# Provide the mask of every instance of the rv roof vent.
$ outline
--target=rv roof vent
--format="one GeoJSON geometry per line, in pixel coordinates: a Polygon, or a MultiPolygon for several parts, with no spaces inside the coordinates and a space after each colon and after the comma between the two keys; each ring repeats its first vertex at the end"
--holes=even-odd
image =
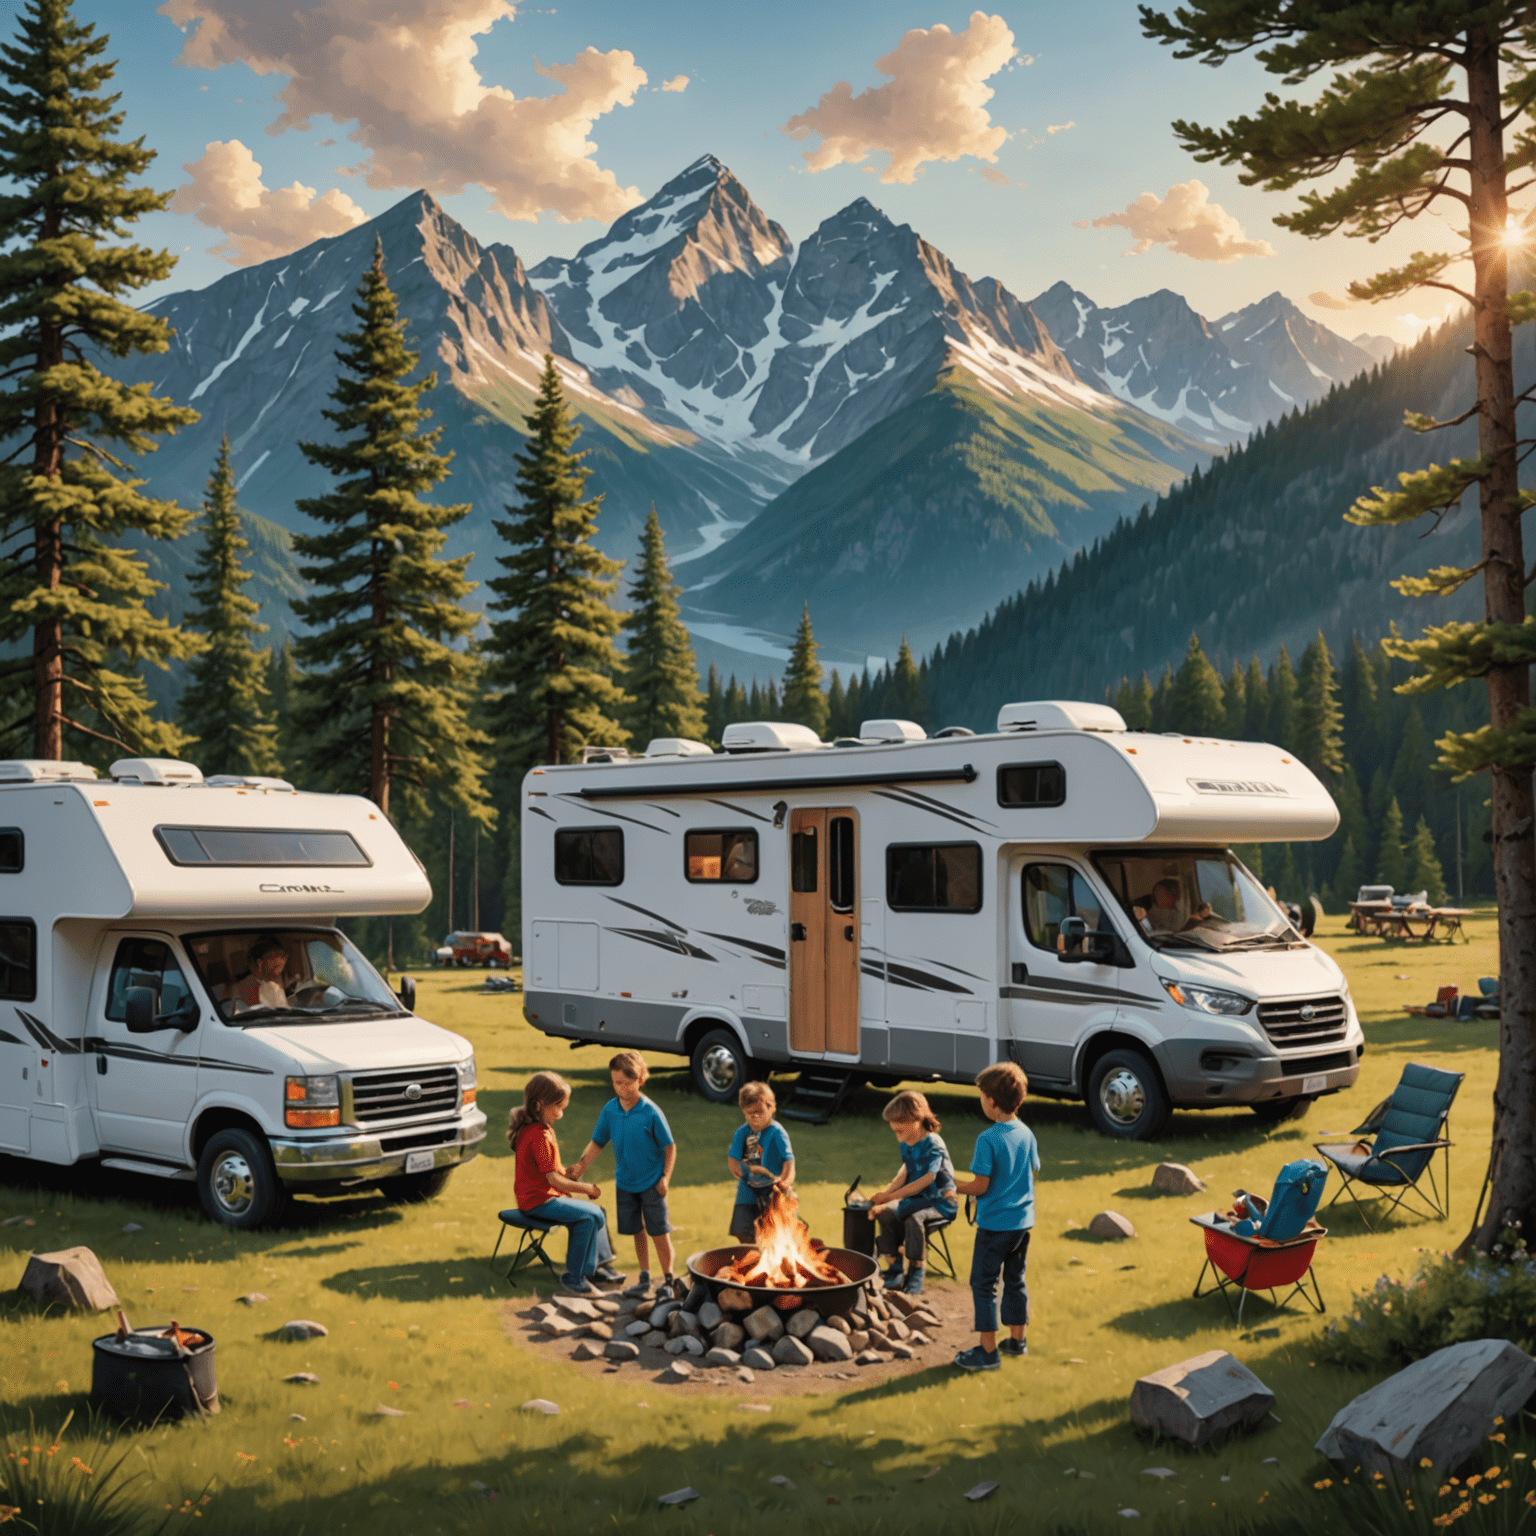
{"type": "Polygon", "coordinates": [[[863,722],[859,732],[861,739],[868,741],[891,742],[927,740],[927,734],[921,726],[912,721],[897,719],[871,719],[863,722]]]}
{"type": "Polygon", "coordinates": [[[1077,730],[1093,732],[1124,732],[1127,728],[1123,717],[1111,706],[1078,701],[1045,701],[1007,704],[1000,709],[997,720],[998,732],[1061,730],[1077,730]]]}
{"type": "Polygon", "coordinates": [[[679,738],[657,738],[650,741],[645,750],[644,756],[648,758],[659,757],[681,757],[714,756],[713,750],[704,743],[694,740],[679,738]]]}
{"type": "Polygon", "coordinates": [[[176,760],[151,758],[128,758],[112,762],[109,772],[113,780],[163,786],[200,784],[204,781],[201,771],[192,764],[176,760]]]}
{"type": "Polygon", "coordinates": [[[98,777],[95,769],[83,763],[68,761],[38,760],[2,760],[0,764],[0,783],[52,782],[77,780],[92,781],[98,777]]]}
{"type": "Polygon", "coordinates": [[[225,787],[292,792],[295,788],[290,782],[280,778],[265,776],[215,775],[202,781],[209,787],[225,787]]]}
{"type": "Polygon", "coordinates": [[[727,726],[722,734],[722,748],[727,753],[810,750],[824,745],[817,733],[808,727],[788,722],[741,722],[727,726]]]}
{"type": "Polygon", "coordinates": [[[582,764],[627,762],[631,757],[628,749],[614,746],[589,745],[582,748],[582,764]]]}

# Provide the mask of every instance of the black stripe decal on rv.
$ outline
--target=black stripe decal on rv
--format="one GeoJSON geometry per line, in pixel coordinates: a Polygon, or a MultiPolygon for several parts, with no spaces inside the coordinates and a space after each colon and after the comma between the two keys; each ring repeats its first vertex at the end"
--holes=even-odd
{"type": "MultiPolygon", "coordinates": [[[[924,802],[935,807],[942,807],[944,803],[938,801],[932,797],[915,790],[908,789],[901,792],[909,798],[924,802]]],[[[995,829],[997,824],[976,816],[962,807],[943,807],[955,811],[958,815],[966,816],[979,825],[995,829]]]]}
{"type": "MultiPolygon", "coordinates": [[[[647,830],[651,830],[670,835],[669,830],[610,810],[604,813],[614,819],[632,824],[647,830]]],[[[585,803],[580,795],[563,793],[560,798],[573,802],[586,808],[585,803]]]]}
{"type": "Polygon", "coordinates": [[[619,928],[604,928],[607,932],[665,949],[672,953],[717,963],[716,957],[671,933],[659,933],[655,931],[619,928]]]}
{"type": "Polygon", "coordinates": [[[770,825],[772,819],[756,812],[728,801],[710,797],[709,803],[716,804],[734,813],[752,818],[770,825]]]}
{"type": "Polygon", "coordinates": [[[80,1046],[73,1042],[64,1040],[54,1034],[37,1018],[18,1008],[16,1012],[22,1023],[40,1047],[51,1050],[60,1055],[69,1055],[80,1054],[81,1050],[80,1046]]]}
{"type": "Polygon", "coordinates": [[[528,808],[530,813],[538,815],[553,822],[557,820],[542,808],[530,806],[528,808]]]}
{"type": "Polygon", "coordinates": [[[109,1041],[102,1037],[87,1037],[84,1043],[85,1053],[138,1062],[152,1062],[157,1064],[187,1067],[201,1066],[216,1070],[223,1070],[252,1075],[274,1075],[274,1070],[215,1058],[175,1055],[153,1051],[146,1047],[123,1042],[109,1041]]]}
{"type": "Polygon", "coordinates": [[[705,931],[707,935],[723,942],[737,945],[750,951],[754,951],[764,956],[782,961],[785,957],[785,949],[761,942],[716,932],[705,931]]]}
{"type": "Polygon", "coordinates": [[[26,1042],[4,1030],[0,1028],[0,1043],[10,1043],[20,1045],[26,1044],[26,1042]]]}
{"type": "Polygon", "coordinates": [[[932,805],[925,805],[902,794],[876,789],[873,793],[881,797],[890,799],[909,808],[920,810],[945,818],[970,831],[978,830],[977,824],[970,818],[932,805]]]}
{"type": "Polygon", "coordinates": [[[607,899],[658,922],[680,934],[686,932],[687,928],[664,916],[631,902],[610,896],[607,899]]]}

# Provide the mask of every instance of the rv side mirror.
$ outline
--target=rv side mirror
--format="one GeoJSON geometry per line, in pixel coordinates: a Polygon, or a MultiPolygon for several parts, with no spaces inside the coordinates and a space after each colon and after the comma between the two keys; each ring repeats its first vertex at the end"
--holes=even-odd
{"type": "Polygon", "coordinates": [[[1112,933],[1088,929],[1084,919],[1075,916],[1064,919],[1059,927],[1058,948],[1058,959],[1065,963],[1112,963],[1116,957],[1116,939],[1112,933]]]}
{"type": "Polygon", "coordinates": [[[129,1033],[151,1033],[166,1026],[157,1020],[158,997],[152,989],[144,987],[129,988],[126,994],[126,1026],[129,1033]]]}
{"type": "Polygon", "coordinates": [[[398,990],[398,995],[404,1007],[410,1012],[415,1013],[417,987],[413,977],[409,975],[402,975],[398,990]]]}

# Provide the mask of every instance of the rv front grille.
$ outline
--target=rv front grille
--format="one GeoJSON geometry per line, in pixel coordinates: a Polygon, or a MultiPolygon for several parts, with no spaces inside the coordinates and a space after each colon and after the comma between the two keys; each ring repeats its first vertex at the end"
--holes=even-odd
{"type": "Polygon", "coordinates": [[[459,1129],[456,1123],[443,1127],[380,1137],[381,1150],[386,1153],[432,1147],[456,1142],[459,1138],[459,1129]]]}
{"type": "Polygon", "coordinates": [[[1334,995],[1277,1003],[1260,1004],[1257,1016],[1271,1042],[1283,1050],[1310,1049],[1343,1041],[1347,1031],[1347,1009],[1342,997],[1334,995]]]}
{"type": "Polygon", "coordinates": [[[1286,1076],[1303,1075],[1310,1075],[1346,1069],[1355,1065],[1356,1059],[1352,1052],[1344,1051],[1310,1057],[1297,1060],[1287,1059],[1284,1064],[1286,1076]]]}
{"type": "Polygon", "coordinates": [[[404,1119],[420,1119],[454,1112],[458,1105],[458,1074],[453,1066],[394,1070],[353,1075],[351,1079],[352,1122],[361,1125],[404,1119]]]}

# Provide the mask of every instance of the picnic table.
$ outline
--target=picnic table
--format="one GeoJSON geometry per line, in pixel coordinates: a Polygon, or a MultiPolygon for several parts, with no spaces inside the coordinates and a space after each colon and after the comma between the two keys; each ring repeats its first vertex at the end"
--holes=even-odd
{"type": "Polygon", "coordinates": [[[1463,919],[1472,914],[1472,909],[1453,907],[1398,907],[1389,902],[1358,902],[1351,902],[1351,925],[1358,933],[1425,943],[1441,939],[1451,939],[1461,931],[1463,919]]]}

